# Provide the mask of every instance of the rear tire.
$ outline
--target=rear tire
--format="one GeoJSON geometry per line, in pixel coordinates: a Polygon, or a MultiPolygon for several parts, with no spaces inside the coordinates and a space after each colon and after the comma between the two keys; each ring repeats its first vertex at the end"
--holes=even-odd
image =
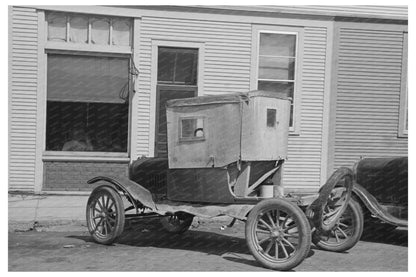
{"type": "Polygon", "coordinates": [[[163,227],[166,231],[170,233],[179,234],[183,233],[187,231],[191,225],[193,220],[193,215],[182,212],[180,212],[172,215],[166,216],[161,218],[160,221],[163,227]]]}

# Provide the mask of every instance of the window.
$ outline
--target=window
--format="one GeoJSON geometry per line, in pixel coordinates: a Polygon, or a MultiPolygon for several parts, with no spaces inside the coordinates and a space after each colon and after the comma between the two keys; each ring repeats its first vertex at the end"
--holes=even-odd
{"type": "Polygon", "coordinates": [[[47,102],[46,151],[83,151],[106,152],[127,152],[129,97],[130,84],[129,77],[129,59],[125,58],[67,55],[55,54],[49,54],[47,62],[47,102]]]}
{"type": "Polygon", "coordinates": [[[290,127],[294,127],[294,98],[296,82],[297,52],[297,33],[283,33],[260,31],[259,34],[257,84],[257,89],[261,90],[272,91],[283,97],[287,97],[291,99],[290,127]]]}
{"type": "Polygon", "coordinates": [[[197,79],[197,65],[198,53],[196,49],[178,48],[160,47],[158,55],[158,84],[186,85],[196,85],[197,79]]]}
{"type": "Polygon", "coordinates": [[[400,103],[399,124],[399,137],[408,137],[408,82],[407,80],[408,70],[407,66],[408,62],[408,33],[404,33],[403,40],[403,49],[402,62],[401,85],[400,103]]]}
{"type": "Polygon", "coordinates": [[[47,14],[48,32],[48,41],[68,42],[82,44],[105,45],[130,46],[132,37],[131,34],[131,27],[132,25],[130,20],[121,18],[97,17],[71,14],[57,13],[53,12],[47,14]]]}
{"type": "Polygon", "coordinates": [[[182,118],[180,121],[180,140],[183,141],[196,140],[200,140],[204,139],[205,136],[204,131],[204,122],[203,118],[182,118]]]}
{"type": "MultiPolygon", "coordinates": [[[[167,133],[166,110],[166,103],[168,100],[175,99],[193,97],[197,95],[197,79],[198,57],[198,49],[192,48],[166,47],[159,46],[157,49],[157,82],[156,91],[157,95],[156,102],[157,107],[156,116],[155,152],[157,157],[167,157],[167,133]]],[[[197,139],[196,135],[200,135],[201,131],[194,135],[195,129],[199,121],[194,122],[190,120],[184,122],[183,128],[180,133],[183,140],[190,140],[197,139]]]]}
{"type": "Polygon", "coordinates": [[[275,127],[276,125],[276,109],[267,109],[267,127],[275,127]]]}

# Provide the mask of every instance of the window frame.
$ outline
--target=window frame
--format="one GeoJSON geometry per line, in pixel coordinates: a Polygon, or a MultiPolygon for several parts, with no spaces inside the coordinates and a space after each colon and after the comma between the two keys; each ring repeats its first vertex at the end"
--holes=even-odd
{"type": "Polygon", "coordinates": [[[56,49],[76,51],[89,51],[93,52],[97,51],[102,52],[131,54],[133,45],[134,36],[133,29],[134,21],[132,18],[128,18],[113,16],[98,15],[64,12],[52,12],[50,13],[61,14],[65,16],[66,22],[66,36],[65,41],[55,41],[49,40],[48,19],[48,13],[45,14],[45,29],[46,36],[45,49],[56,49]],[[87,43],[70,42],[70,16],[77,16],[86,17],[88,22],[87,37],[87,43]],[[109,21],[109,43],[104,45],[105,44],[94,44],[91,42],[92,28],[92,23],[91,23],[94,18],[107,18],[109,21]],[[129,33],[130,31],[129,41],[129,45],[116,45],[112,44],[113,32],[113,24],[114,20],[128,21],[130,22],[129,33]]]}
{"type": "Polygon", "coordinates": [[[151,72],[156,72],[155,74],[151,74],[150,95],[150,114],[155,116],[150,116],[150,127],[148,144],[149,148],[149,155],[153,157],[157,155],[157,147],[156,147],[158,131],[158,121],[157,116],[159,112],[157,104],[159,100],[159,89],[162,85],[164,89],[174,89],[180,87],[189,87],[195,91],[196,96],[204,95],[204,79],[205,57],[205,41],[199,41],[191,40],[193,41],[181,40],[164,40],[152,39],[151,64],[151,72]],[[157,80],[158,78],[157,74],[158,68],[158,48],[161,47],[190,48],[198,49],[197,78],[197,82],[196,86],[167,85],[159,84],[157,80]]]}
{"type": "Polygon", "coordinates": [[[259,78],[260,42],[260,37],[262,33],[281,34],[285,34],[296,35],[296,44],[295,63],[294,78],[293,82],[294,86],[293,93],[293,126],[289,126],[289,135],[300,135],[301,103],[302,72],[303,54],[303,48],[304,32],[303,28],[299,27],[273,26],[267,25],[254,25],[252,31],[252,44],[251,67],[250,90],[258,90],[258,82],[263,79],[259,78]]]}
{"type": "MultiPolygon", "coordinates": [[[[47,136],[46,131],[47,119],[46,108],[45,111],[45,126],[44,131],[43,154],[43,160],[56,160],[60,158],[63,160],[67,159],[61,157],[67,157],[72,160],[78,160],[79,157],[83,157],[86,159],[91,159],[92,157],[103,158],[107,157],[111,160],[119,158],[128,158],[130,154],[131,148],[131,125],[132,117],[131,119],[132,107],[133,93],[129,93],[128,104],[128,120],[127,127],[128,125],[127,136],[127,148],[125,152],[115,152],[93,151],[62,151],[46,150],[46,144],[47,136]]],[[[45,61],[45,73],[47,72],[47,64],[48,54],[60,54],[80,56],[101,57],[115,57],[129,59],[128,66],[131,67],[131,62],[130,55],[122,54],[104,53],[82,52],[65,51],[55,50],[46,50],[45,53],[46,56],[45,61]]],[[[48,76],[45,74],[45,108],[48,102],[47,97],[47,87],[46,85],[48,76]]],[[[131,86],[131,82],[131,78],[129,81],[131,86]]]]}
{"type": "Polygon", "coordinates": [[[179,130],[178,131],[179,139],[179,143],[193,142],[200,141],[205,141],[206,139],[205,119],[205,116],[185,116],[183,117],[179,117],[178,122],[179,120],[178,126],[179,130]],[[199,120],[197,119],[202,119],[203,132],[203,136],[201,137],[195,137],[197,136],[191,137],[183,137],[182,134],[182,121],[185,120],[190,120],[188,119],[199,120]]]}
{"type": "Polygon", "coordinates": [[[408,137],[408,127],[406,130],[406,121],[408,121],[408,33],[404,31],[403,36],[403,43],[402,58],[401,79],[400,102],[399,111],[398,132],[398,137],[408,137]]]}

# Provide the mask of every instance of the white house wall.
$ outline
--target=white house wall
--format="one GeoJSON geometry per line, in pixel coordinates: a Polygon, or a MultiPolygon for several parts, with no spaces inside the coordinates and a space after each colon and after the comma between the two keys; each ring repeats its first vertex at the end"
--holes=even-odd
{"type": "Polygon", "coordinates": [[[289,159],[286,163],[285,169],[284,180],[285,184],[292,190],[311,191],[316,192],[322,184],[321,177],[321,166],[326,166],[321,164],[321,155],[324,150],[322,143],[323,138],[324,102],[326,74],[327,40],[327,29],[323,27],[305,27],[304,34],[304,47],[302,73],[301,117],[300,136],[289,136],[289,143],[288,147],[289,159]]]}
{"type": "Polygon", "coordinates": [[[337,101],[335,130],[334,167],[345,166],[350,166],[362,157],[374,157],[407,156],[408,137],[398,137],[400,95],[401,89],[401,75],[403,43],[403,30],[387,30],[382,27],[376,28],[357,28],[345,26],[340,26],[339,31],[337,101]]]}
{"type": "Polygon", "coordinates": [[[16,7],[12,7],[10,16],[11,22],[9,38],[9,62],[10,66],[9,81],[9,190],[34,191],[35,175],[36,143],[37,97],[38,39],[38,19],[36,10],[31,8],[16,7]]]}

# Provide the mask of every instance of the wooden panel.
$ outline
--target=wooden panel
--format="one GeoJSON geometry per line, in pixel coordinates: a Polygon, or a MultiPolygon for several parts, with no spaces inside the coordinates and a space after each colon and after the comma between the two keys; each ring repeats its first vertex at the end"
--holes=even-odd
{"type": "Polygon", "coordinates": [[[10,75],[11,81],[9,100],[10,98],[9,111],[9,190],[34,191],[35,175],[36,133],[37,85],[37,51],[38,43],[37,34],[38,30],[37,21],[37,13],[35,9],[19,7],[11,7],[11,32],[10,37],[11,49],[9,53],[9,58],[11,61],[10,75]]]}
{"type": "Polygon", "coordinates": [[[353,28],[340,27],[338,32],[340,37],[339,46],[336,121],[334,152],[334,168],[341,166],[351,166],[361,157],[381,157],[404,156],[408,155],[408,138],[398,138],[399,111],[401,82],[401,73],[403,42],[403,32],[398,31],[351,29],[353,28]]]}
{"type": "Polygon", "coordinates": [[[326,28],[311,27],[305,27],[304,32],[304,49],[302,65],[301,112],[300,136],[289,136],[288,153],[288,159],[284,165],[283,183],[285,187],[285,193],[293,191],[298,192],[317,192],[321,184],[320,181],[321,165],[323,114],[326,51],[327,39],[327,32],[326,28]]]}

